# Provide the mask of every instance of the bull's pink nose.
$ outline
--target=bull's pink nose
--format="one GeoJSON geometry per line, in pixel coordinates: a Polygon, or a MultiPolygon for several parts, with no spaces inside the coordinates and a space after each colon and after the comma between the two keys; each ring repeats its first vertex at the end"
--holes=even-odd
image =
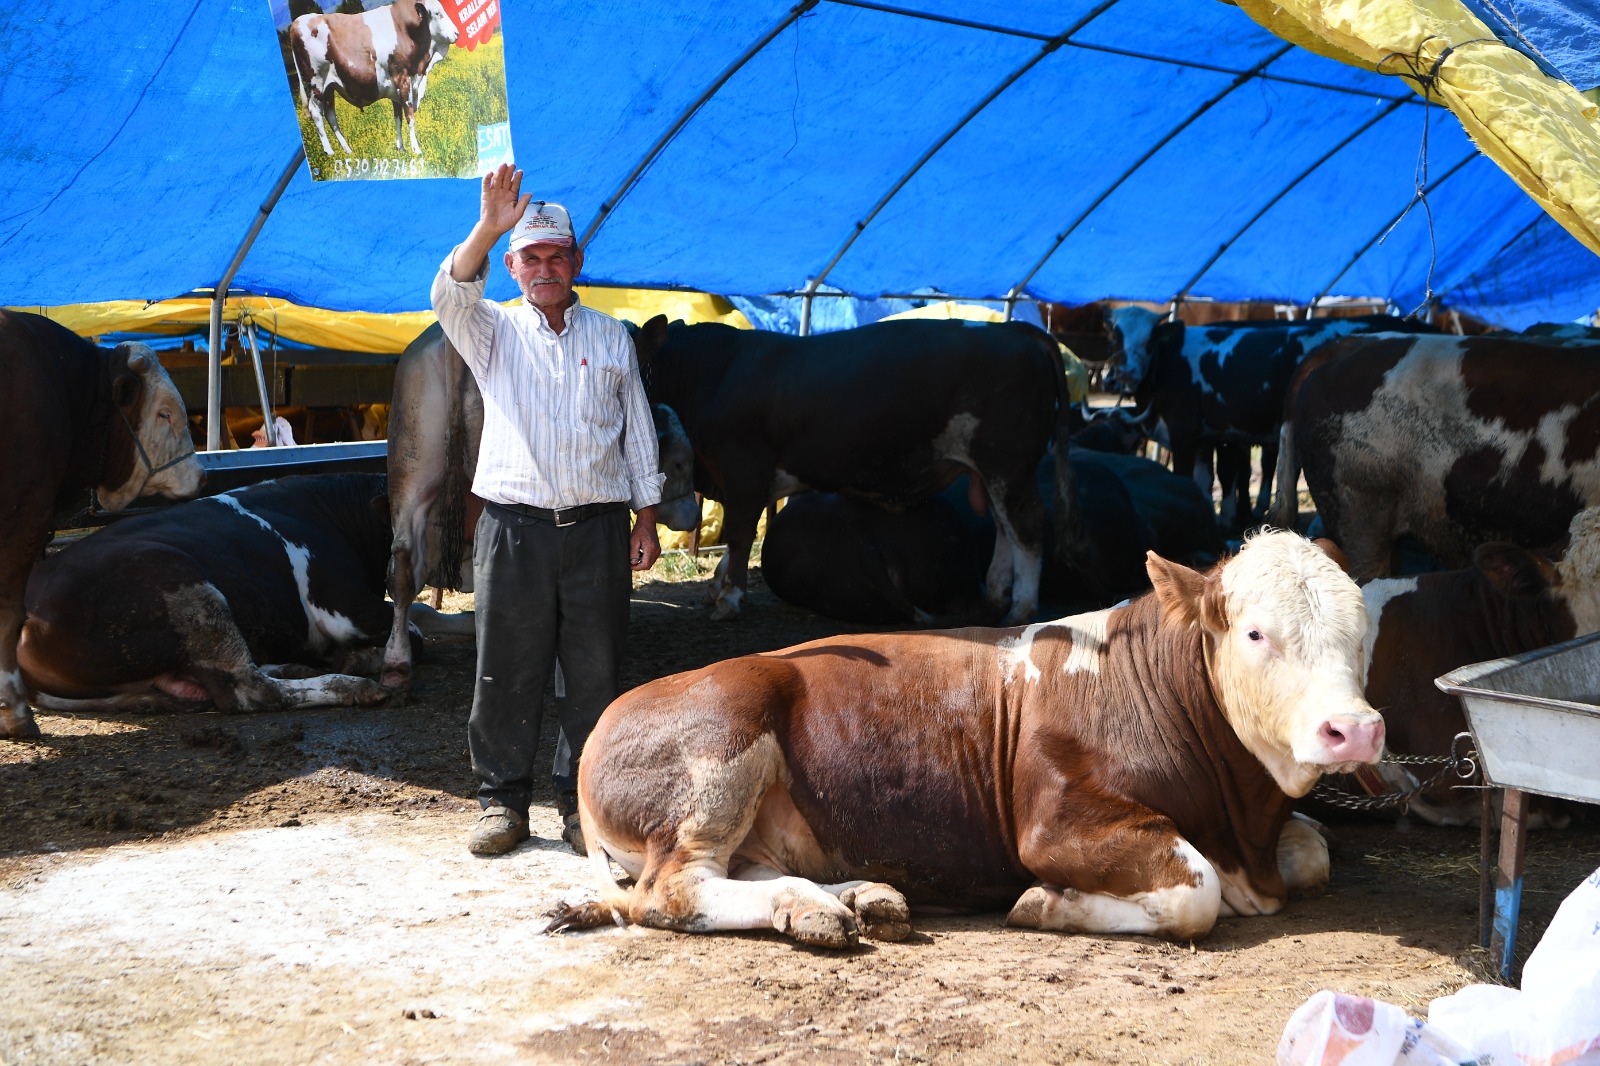
{"type": "Polygon", "coordinates": [[[1341,717],[1328,719],[1321,726],[1319,734],[1327,748],[1330,762],[1376,762],[1381,756],[1385,734],[1385,727],[1382,719],[1362,720],[1341,717]]]}

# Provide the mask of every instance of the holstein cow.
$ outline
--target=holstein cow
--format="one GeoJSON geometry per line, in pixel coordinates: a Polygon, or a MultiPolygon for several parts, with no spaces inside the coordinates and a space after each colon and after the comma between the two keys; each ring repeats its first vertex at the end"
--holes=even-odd
{"type": "Polygon", "coordinates": [[[579,777],[580,813],[600,900],[558,910],[553,929],[627,922],[688,932],[774,928],[804,943],[837,948],[855,944],[860,932],[890,940],[908,934],[910,905],[975,908],[1011,905],[1009,925],[1051,930],[1202,938],[1220,916],[1274,914],[1292,893],[1316,894],[1326,886],[1329,854],[1319,834],[1289,808],[1322,774],[1376,761],[1383,747],[1384,723],[1361,695],[1359,673],[1365,614],[1359,590],[1329,558],[1298,535],[1268,531],[1246,542],[1239,554],[1203,574],[1150,554],[1151,593],[1127,605],[1011,630],[978,629],[842,636],[719,663],[636,687],[609,706],[589,740],[579,777]],[[635,880],[625,891],[611,878],[610,860],[635,880]]]}
{"type": "Polygon", "coordinates": [[[261,711],[325,705],[367,705],[382,702],[389,694],[374,678],[391,616],[383,589],[390,539],[383,474],[290,476],[124,520],[64,549],[36,566],[28,587],[28,615],[18,652],[25,678],[40,692],[39,705],[57,709],[261,711]],[[311,667],[320,675],[308,677],[288,664],[311,667]]]}
{"type": "Polygon", "coordinates": [[[353,153],[338,124],[335,95],[341,95],[354,106],[362,109],[380,99],[391,100],[395,114],[397,151],[404,151],[407,131],[411,155],[420,155],[414,119],[424,93],[428,71],[456,42],[459,30],[439,0],[399,0],[359,13],[305,14],[291,22],[288,32],[303,105],[317,129],[325,154],[333,152],[327,133],[330,128],[346,156],[353,153]]]}
{"type": "MultiPolygon", "coordinates": [[[[1441,692],[1434,683],[1439,676],[1468,664],[1512,656],[1600,630],[1600,508],[1590,507],[1572,517],[1566,548],[1558,561],[1504,542],[1479,546],[1469,569],[1374,580],[1361,588],[1369,617],[1364,691],[1370,703],[1385,715],[1390,752],[1415,756],[1445,756],[1451,753],[1453,738],[1468,727],[1458,698],[1441,692]]],[[[1409,812],[1439,826],[1476,823],[1482,807],[1475,793],[1464,801],[1451,795],[1450,786],[1463,783],[1452,776],[1410,802],[1409,812]]],[[[1395,792],[1406,792],[1418,781],[1399,763],[1385,762],[1378,768],[1395,792]]]]}
{"type": "MultiPolygon", "coordinates": [[[[995,514],[996,535],[985,587],[991,603],[1012,624],[1030,618],[1037,606],[1045,516],[1033,473],[1053,435],[1064,445],[1071,405],[1060,349],[1044,331],[1021,323],[989,324],[924,320],[892,321],[807,338],[738,329],[715,323],[686,326],[658,316],[642,326],[637,337],[641,370],[651,401],[667,403],[679,414],[695,451],[697,490],[724,505],[728,549],[713,581],[714,619],[737,615],[745,593],[749,554],[762,508],[803,488],[845,493],[899,507],[927,499],[964,472],[976,474],[995,514]]],[[[1062,464],[1056,487],[1057,544],[1066,566],[1092,579],[1093,555],[1078,516],[1069,466],[1062,464]]]]}
{"type": "Polygon", "coordinates": [[[17,643],[24,616],[23,598],[30,573],[44,551],[58,499],[92,487],[102,507],[116,512],[141,495],[193,496],[205,480],[189,434],[185,403],[153,352],[143,344],[126,344],[102,350],[42,316],[0,310],[0,395],[7,397],[9,410],[0,428],[0,453],[10,458],[0,476],[0,738],[39,736],[28,701],[29,692],[17,664],[17,643]]]}
{"type": "MultiPolygon", "coordinates": [[[[382,681],[390,688],[403,689],[410,682],[412,644],[408,629],[416,596],[424,585],[472,590],[472,545],[478,508],[470,495],[485,411],[477,383],[436,322],[409,344],[398,361],[392,394],[388,439],[388,497],[393,520],[389,590],[394,604],[382,681]]],[[[657,404],[653,410],[661,469],[667,476],[656,520],[674,531],[695,529],[701,517],[692,486],[693,452],[673,410],[657,404]]]]}
{"type": "MultiPolygon", "coordinates": [[[[960,618],[975,620],[994,529],[992,520],[971,510],[967,483],[960,479],[933,499],[896,511],[834,493],[800,493],[768,519],[761,566],[766,585],[782,600],[830,617],[854,621],[932,623],[960,618]]],[[[1180,561],[1214,563],[1224,551],[1209,505],[1192,481],[1142,457],[1100,453],[1070,448],[1081,514],[1101,563],[1101,585],[1108,600],[1148,589],[1144,561],[1147,549],[1180,561]]],[[[1041,589],[1046,600],[1082,602],[1087,594],[1080,581],[1054,563],[1048,526],[1041,589]]],[[[1038,472],[1042,495],[1054,482],[1054,458],[1047,455],[1038,472]]]]}
{"type": "Polygon", "coordinates": [[[1347,554],[1352,574],[1360,583],[1392,573],[1397,542],[1408,533],[1445,566],[1464,567],[1478,544],[1501,540],[1536,549],[1559,541],[1576,511],[1600,501],[1600,348],[1569,348],[1491,337],[1377,335],[1345,338],[1308,361],[1291,388],[1283,428],[1273,523],[1291,526],[1295,519],[1294,487],[1300,466],[1328,534],[1347,554]]]}
{"type": "Polygon", "coordinates": [[[1131,305],[1111,311],[1106,383],[1135,397],[1147,435],[1171,451],[1174,471],[1192,474],[1209,499],[1213,484],[1212,451],[1223,445],[1243,449],[1224,456],[1220,521],[1225,532],[1234,533],[1267,508],[1286,391],[1300,361],[1319,346],[1343,335],[1381,331],[1432,331],[1432,327],[1385,315],[1300,321],[1220,323],[1202,328],[1164,320],[1154,312],[1131,305]],[[1262,447],[1262,484],[1257,505],[1242,511],[1237,492],[1241,474],[1248,485],[1248,448],[1262,447]]]}

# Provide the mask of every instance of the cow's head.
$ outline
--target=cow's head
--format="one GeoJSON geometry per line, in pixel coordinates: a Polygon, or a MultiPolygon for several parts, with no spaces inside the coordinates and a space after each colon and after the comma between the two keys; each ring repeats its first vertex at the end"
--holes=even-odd
{"type": "Polygon", "coordinates": [[[1150,349],[1151,334],[1162,316],[1134,305],[1108,311],[1109,336],[1104,380],[1110,385],[1122,393],[1131,393],[1137,390],[1149,368],[1151,358],[1150,349]]]}
{"type": "MultiPolygon", "coordinates": [[[[132,468],[122,483],[97,485],[96,494],[102,506],[113,511],[121,510],[139,496],[156,494],[178,499],[194,496],[204,484],[204,474],[190,437],[185,402],[150,347],[138,343],[120,344],[113,354],[112,397],[115,409],[108,431],[114,441],[125,428],[132,468]]],[[[121,469],[126,464],[115,464],[111,469],[121,469]]]]}
{"type": "Polygon", "coordinates": [[[419,18],[427,25],[433,52],[441,59],[458,40],[459,29],[456,23],[445,10],[441,0],[414,0],[419,18]]]}
{"type": "Polygon", "coordinates": [[[656,522],[676,531],[688,531],[698,528],[701,516],[700,507],[695,498],[693,481],[694,457],[692,447],[679,419],[671,407],[657,403],[652,409],[658,442],[659,468],[665,475],[662,497],[656,513],[656,522]]]}
{"type": "Polygon", "coordinates": [[[1360,764],[1377,762],[1383,751],[1384,722],[1363,696],[1361,659],[1367,616],[1360,590],[1333,560],[1302,536],[1273,530],[1248,539],[1238,554],[1204,575],[1150,553],[1148,571],[1167,620],[1203,627],[1207,668],[1220,705],[1234,731],[1289,796],[1305,795],[1323,772],[1348,772],[1360,764]]]}

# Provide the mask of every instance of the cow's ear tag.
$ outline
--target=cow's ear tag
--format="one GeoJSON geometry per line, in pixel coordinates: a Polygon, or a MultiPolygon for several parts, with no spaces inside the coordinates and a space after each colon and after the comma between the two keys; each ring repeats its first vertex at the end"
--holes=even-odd
{"type": "Polygon", "coordinates": [[[1146,569],[1164,616],[1179,625],[1191,625],[1201,621],[1201,602],[1207,586],[1205,577],[1192,569],[1159,556],[1153,551],[1148,551],[1146,561],[1146,569]]]}

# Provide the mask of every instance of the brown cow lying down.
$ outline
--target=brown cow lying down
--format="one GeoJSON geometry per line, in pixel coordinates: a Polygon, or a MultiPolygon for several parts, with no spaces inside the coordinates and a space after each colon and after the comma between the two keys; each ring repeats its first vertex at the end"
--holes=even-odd
{"type": "Polygon", "coordinates": [[[602,899],[558,911],[551,929],[630,923],[692,932],[774,928],[806,944],[845,948],[865,934],[891,940],[909,933],[908,903],[976,909],[1010,905],[1009,925],[1052,930],[1201,938],[1221,916],[1274,913],[1292,893],[1317,894],[1329,877],[1326,844],[1307,821],[1291,820],[1291,798],[1307,793],[1322,773],[1375,762],[1383,748],[1384,722],[1360,694],[1360,656],[1366,621],[1359,590],[1331,559],[1298,535],[1269,531],[1205,574],[1149,555],[1153,592],[1126,605],[1024,627],[844,636],[726,661],[636,687],[609,706],[587,744],[580,771],[580,816],[602,899]],[[612,880],[609,859],[635,879],[625,891],[612,880]]]}
{"type": "MultiPolygon", "coordinates": [[[[1580,511],[1570,522],[1567,547],[1559,562],[1504,542],[1483,545],[1477,550],[1472,568],[1372,581],[1362,589],[1370,621],[1365,689],[1369,701],[1386,715],[1390,751],[1415,756],[1449,755],[1454,737],[1468,727],[1458,699],[1437,689],[1434,679],[1462,666],[1530,651],[1600,630],[1600,506],[1580,511]]],[[[1409,803],[1409,812],[1434,825],[1474,825],[1482,813],[1477,793],[1451,793],[1451,785],[1464,784],[1452,774],[1409,803]]],[[[1379,770],[1396,793],[1412,790],[1418,780],[1399,763],[1385,762],[1379,770]]]]}

